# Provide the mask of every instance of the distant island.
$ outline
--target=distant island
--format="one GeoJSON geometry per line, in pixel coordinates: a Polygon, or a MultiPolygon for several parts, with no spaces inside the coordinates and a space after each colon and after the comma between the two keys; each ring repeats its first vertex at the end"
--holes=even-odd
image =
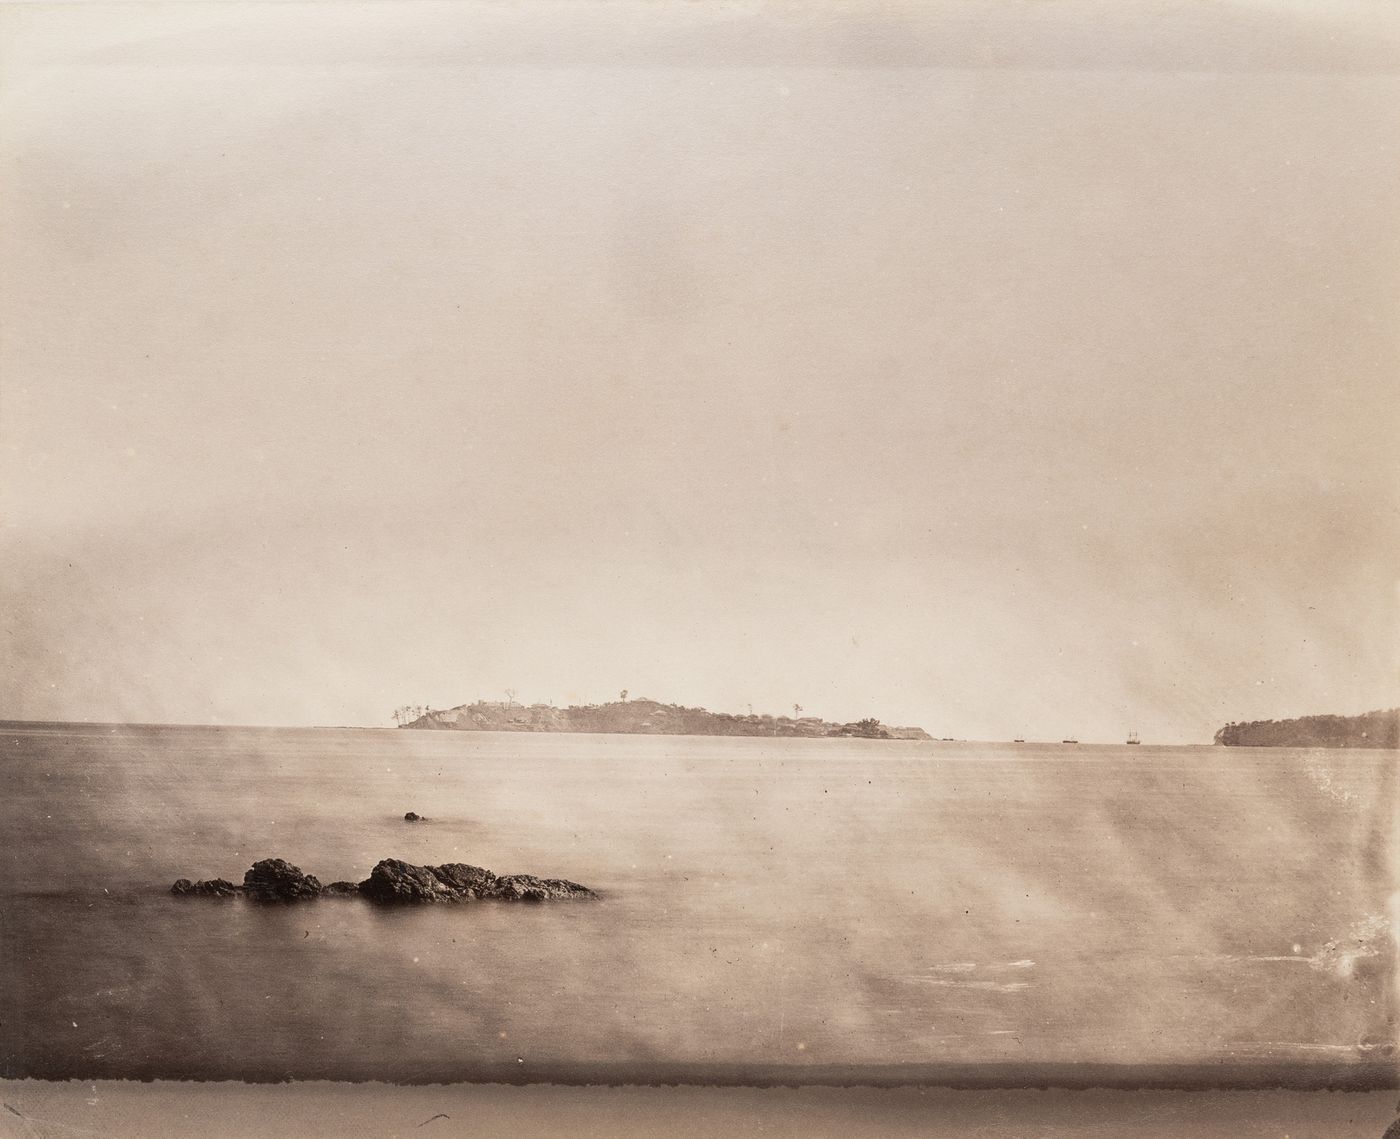
{"type": "Polygon", "coordinates": [[[1400,749],[1400,709],[1373,711],[1354,716],[1316,715],[1280,721],[1271,720],[1228,724],[1215,733],[1214,743],[1228,746],[1400,749]]]}
{"type": "Polygon", "coordinates": [[[525,705],[514,702],[477,702],[443,710],[400,708],[394,715],[400,728],[439,730],[731,736],[928,740],[932,738],[920,727],[888,727],[872,717],[849,723],[835,723],[804,715],[796,707],[794,717],[719,713],[646,699],[623,699],[616,702],[559,708],[548,704],[525,705]]]}

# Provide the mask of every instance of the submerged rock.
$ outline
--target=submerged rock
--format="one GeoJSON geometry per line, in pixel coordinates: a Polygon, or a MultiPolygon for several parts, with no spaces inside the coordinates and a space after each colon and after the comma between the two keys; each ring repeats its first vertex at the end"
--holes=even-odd
{"type": "Polygon", "coordinates": [[[180,878],[172,886],[170,892],[178,896],[197,896],[230,897],[243,893],[242,888],[227,880],[220,878],[192,882],[188,879],[180,878]]]}
{"type": "Polygon", "coordinates": [[[305,874],[298,868],[280,858],[259,860],[244,875],[244,891],[249,897],[259,901],[294,901],[318,896],[322,890],[321,882],[313,876],[305,874]]]}
{"type": "Polygon", "coordinates": [[[360,883],[345,881],[336,881],[323,886],[320,896],[325,897],[358,897],[360,893],[360,883]]]}
{"type": "Polygon", "coordinates": [[[427,821],[426,818],[413,811],[409,811],[404,816],[404,821],[412,822],[427,821]]]}

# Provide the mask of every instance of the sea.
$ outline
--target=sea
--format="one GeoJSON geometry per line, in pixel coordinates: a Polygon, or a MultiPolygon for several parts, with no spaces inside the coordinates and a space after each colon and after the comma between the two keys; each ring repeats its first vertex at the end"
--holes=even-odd
{"type": "Polygon", "coordinates": [[[11,1078],[580,1082],[861,1083],[1394,1086],[1397,1019],[1395,945],[1388,907],[1396,878],[1396,752],[1359,751],[170,726],[0,723],[0,1075],[11,1078]],[[264,857],[283,857],[324,881],[363,879],[382,857],[569,878],[598,890],[597,902],[382,907],[351,898],[285,905],[171,896],[176,877],[233,879],[264,857]]]}

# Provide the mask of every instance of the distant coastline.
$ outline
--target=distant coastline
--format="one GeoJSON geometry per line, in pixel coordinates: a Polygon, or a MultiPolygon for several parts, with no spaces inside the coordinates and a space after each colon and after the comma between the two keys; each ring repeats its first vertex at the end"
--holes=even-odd
{"type": "Polygon", "coordinates": [[[562,708],[551,705],[480,701],[444,710],[402,709],[395,715],[401,728],[435,730],[781,737],[822,738],[858,738],[896,740],[928,740],[932,738],[923,728],[887,726],[872,718],[843,724],[805,716],[734,715],[644,699],[634,699],[562,708]]]}
{"type": "Polygon", "coordinates": [[[1400,748],[1400,709],[1373,711],[1353,716],[1315,715],[1280,721],[1259,721],[1228,724],[1215,733],[1214,743],[1228,746],[1343,748],[1370,748],[1389,749],[1400,748]]]}

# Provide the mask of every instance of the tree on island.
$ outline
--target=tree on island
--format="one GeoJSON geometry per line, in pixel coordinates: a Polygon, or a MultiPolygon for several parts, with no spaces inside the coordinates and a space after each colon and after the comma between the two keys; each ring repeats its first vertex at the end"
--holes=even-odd
{"type": "Polygon", "coordinates": [[[1354,716],[1314,715],[1280,721],[1268,720],[1228,724],[1215,733],[1214,743],[1228,746],[1367,748],[1395,749],[1400,746],[1400,708],[1373,711],[1354,716]]]}
{"type": "Polygon", "coordinates": [[[404,726],[428,715],[430,710],[427,706],[402,705],[393,712],[393,718],[399,726],[404,726]]]}
{"type": "Polygon", "coordinates": [[[437,712],[425,706],[403,705],[393,713],[395,721],[404,728],[491,731],[552,731],[556,732],[829,737],[862,737],[872,739],[928,739],[927,733],[917,728],[887,728],[872,716],[855,722],[833,723],[805,714],[805,707],[795,701],[790,707],[796,721],[785,715],[756,714],[752,704],[747,705],[749,714],[716,712],[674,704],[661,704],[643,695],[634,699],[629,689],[619,690],[620,700],[554,709],[552,700],[546,713],[544,704],[518,705],[516,689],[501,689],[510,701],[482,701],[437,712]]]}

